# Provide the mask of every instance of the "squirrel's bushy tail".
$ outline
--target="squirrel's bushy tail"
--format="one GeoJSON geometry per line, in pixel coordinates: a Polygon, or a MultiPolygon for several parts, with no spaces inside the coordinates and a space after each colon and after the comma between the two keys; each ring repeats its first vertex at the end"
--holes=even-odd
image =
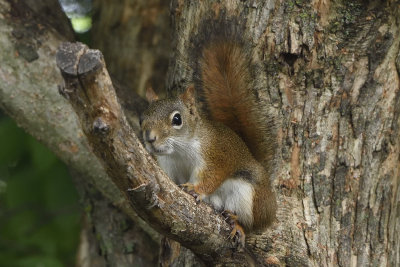
{"type": "Polygon", "coordinates": [[[235,131],[245,142],[248,146],[251,152],[258,161],[265,161],[269,154],[266,150],[268,145],[263,128],[261,120],[261,116],[254,106],[257,102],[254,95],[253,86],[254,79],[251,74],[251,69],[250,55],[238,42],[223,40],[215,40],[203,48],[202,54],[198,63],[201,77],[202,97],[207,106],[206,108],[212,119],[223,123],[235,131]]]}

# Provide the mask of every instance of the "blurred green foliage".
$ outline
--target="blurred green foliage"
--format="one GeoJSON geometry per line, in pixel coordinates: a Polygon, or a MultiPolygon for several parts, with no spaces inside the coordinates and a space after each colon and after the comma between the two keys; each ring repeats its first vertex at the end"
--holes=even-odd
{"type": "Polygon", "coordinates": [[[80,213],[77,193],[69,176],[66,166],[59,161],[50,151],[21,129],[10,119],[0,113],[0,266],[41,266],[45,267],[74,266],[75,255],[79,240],[80,213]]]}

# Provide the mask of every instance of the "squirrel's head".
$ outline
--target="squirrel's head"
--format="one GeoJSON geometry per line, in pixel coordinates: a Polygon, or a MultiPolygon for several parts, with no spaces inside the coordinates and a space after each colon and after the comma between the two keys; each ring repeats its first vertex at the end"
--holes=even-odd
{"type": "Polygon", "coordinates": [[[148,151],[157,155],[164,155],[171,154],[180,150],[186,150],[188,147],[194,134],[196,124],[199,120],[199,116],[196,109],[195,105],[194,86],[189,86],[184,93],[175,98],[171,99],[158,100],[158,97],[150,87],[146,93],[146,97],[150,104],[148,109],[141,116],[140,122],[143,138],[148,151]]]}

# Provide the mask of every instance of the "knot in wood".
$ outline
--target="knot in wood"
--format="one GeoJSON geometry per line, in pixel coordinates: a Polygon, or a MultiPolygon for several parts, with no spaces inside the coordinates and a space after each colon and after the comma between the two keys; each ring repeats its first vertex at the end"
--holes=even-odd
{"type": "Polygon", "coordinates": [[[93,129],[94,133],[104,135],[108,134],[110,130],[110,126],[104,121],[102,117],[98,117],[94,120],[93,125],[93,129]]]}

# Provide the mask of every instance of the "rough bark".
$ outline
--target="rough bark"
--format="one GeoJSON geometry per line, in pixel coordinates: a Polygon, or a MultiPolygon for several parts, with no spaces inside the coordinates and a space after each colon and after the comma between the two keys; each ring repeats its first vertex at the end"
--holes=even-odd
{"type": "Polygon", "coordinates": [[[154,252],[157,251],[160,241],[154,240],[144,231],[128,216],[118,209],[106,198],[87,181],[86,177],[75,171],[71,171],[71,175],[78,190],[84,211],[82,221],[82,227],[80,237],[80,243],[77,254],[76,263],[76,267],[89,267],[94,266],[98,267],[113,266],[121,267],[136,266],[155,266],[158,261],[158,254],[154,252]]]}
{"type": "MultiPolygon", "coordinates": [[[[331,1],[325,0],[303,1],[186,1],[175,0],[171,3],[176,54],[171,61],[167,83],[172,92],[193,79],[193,73],[188,69],[191,41],[202,18],[224,12],[230,16],[238,16],[245,22],[248,41],[254,52],[254,60],[257,64],[257,90],[260,103],[270,108],[278,125],[278,149],[275,161],[277,168],[272,180],[278,197],[278,222],[267,233],[248,235],[246,244],[263,265],[318,266],[376,266],[381,265],[396,266],[400,264],[400,239],[399,149],[399,76],[400,64],[399,41],[399,5],[394,1],[331,1]]],[[[16,21],[2,15],[0,19],[0,27],[7,38],[0,40],[5,53],[1,59],[0,74],[1,106],[36,136],[40,137],[70,163],[85,167],[69,159],[70,152],[57,149],[59,142],[47,136],[66,136],[70,127],[56,128],[61,124],[68,125],[68,120],[60,120],[60,112],[52,112],[52,108],[62,104],[62,110],[70,110],[56,94],[54,85],[59,83],[59,78],[52,78],[54,66],[48,68],[48,80],[38,79],[42,76],[43,64],[50,64],[56,47],[51,40],[52,33],[46,33],[35,51],[43,61],[28,61],[32,53],[21,53],[22,57],[15,59],[15,43],[17,38],[11,34],[16,21]],[[53,87],[50,94],[59,102],[44,102],[51,97],[40,97],[44,94],[22,89],[37,85],[44,88],[53,87]],[[46,112],[37,113],[42,103],[46,112]],[[47,54],[43,48],[43,44],[51,48],[47,54]],[[50,118],[57,118],[53,123],[44,122],[50,118]]],[[[189,265],[193,262],[193,256],[188,256],[173,244],[174,253],[164,253],[189,265]]],[[[0,1],[1,14],[9,13],[9,4],[0,1]]],[[[188,210],[197,207],[187,198],[188,210]]],[[[164,179],[153,166],[150,171],[164,179]]],[[[76,134],[61,140],[76,140],[76,134]]],[[[179,240],[179,233],[172,233],[172,237],[179,240]]],[[[118,193],[119,199],[125,203],[123,194],[118,193]]],[[[172,228],[161,230],[167,235],[172,228]]],[[[69,124],[79,129],[74,120],[69,124]]],[[[132,209],[128,205],[125,212],[132,209]]]]}
{"type": "Polygon", "coordinates": [[[165,267],[169,266],[173,267],[186,266],[204,266],[203,262],[199,258],[194,255],[192,251],[180,245],[181,244],[166,237],[161,240],[160,249],[159,262],[159,266],[165,267]]]}
{"type": "Polygon", "coordinates": [[[254,62],[258,63],[257,92],[260,99],[260,105],[271,106],[278,124],[279,148],[276,157],[277,170],[272,179],[279,196],[278,222],[271,231],[261,235],[249,236],[247,244],[267,263],[286,264],[292,266],[323,266],[332,265],[349,266],[385,265],[394,266],[399,264],[399,236],[396,232],[400,226],[399,205],[399,62],[399,5],[394,1],[268,1],[221,1],[217,3],[210,1],[193,2],[173,1],[172,7],[177,55],[171,65],[168,78],[170,88],[181,88],[182,82],[194,80],[193,73],[187,70],[193,47],[192,41],[204,17],[216,17],[220,14],[238,18],[245,23],[247,40],[254,53],[254,62]]]}
{"type": "Polygon", "coordinates": [[[144,91],[148,86],[152,86],[161,95],[165,92],[164,87],[166,74],[172,46],[171,29],[169,21],[169,1],[159,0],[134,0],[114,1],[111,3],[106,0],[95,0],[93,3],[93,27],[91,31],[91,47],[98,49],[102,52],[107,63],[107,68],[111,75],[121,81],[128,85],[138,94],[144,96],[144,91]]]}

